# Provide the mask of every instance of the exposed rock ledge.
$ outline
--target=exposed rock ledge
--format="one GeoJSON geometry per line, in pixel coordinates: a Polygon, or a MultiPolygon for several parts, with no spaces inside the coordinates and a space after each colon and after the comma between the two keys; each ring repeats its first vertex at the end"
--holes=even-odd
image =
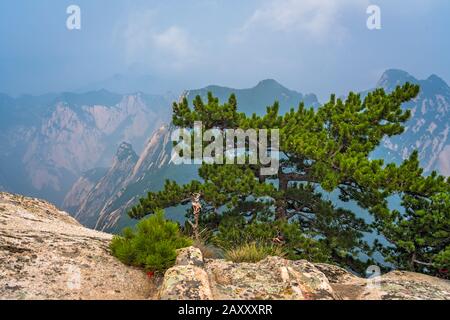
{"type": "Polygon", "coordinates": [[[396,271],[369,280],[357,277],[343,269],[335,266],[324,264],[313,264],[304,260],[298,261],[291,261],[276,257],[269,257],[258,263],[235,263],[214,259],[203,259],[199,249],[191,247],[179,251],[177,262],[175,266],[166,272],[159,294],[160,299],[175,299],[179,300],[188,299],[279,299],[312,300],[321,299],[382,300],[403,299],[441,299],[450,300],[450,282],[420,274],[396,271]]]}
{"type": "Polygon", "coordinates": [[[306,261],[290,261],[275,257],[268,258],[256,264],[236,264],[222,260],[204,260],[199,249],[193,247],[180,250],[176,265],[167,271],[159,289],[146,276],[143,271],[126,266],[110,255],[108,247],[112,235],[87,229],[83,227],[71,217],[45,201],[0,192],[0,299],[206,299],[450,299],[450,282],[435,278],[407,272],[391,272],[371,282],[357,277],[338,267],[324,264],[313,264],[306,261]]]}
{"type": "Polygon", "coordinates": [[[0,193],[0,299],[148,299],[156,290],[148,279],[143,271],[132,268],[126,266],[110,255],[108,246],[112,236],[108,234],[95,231],[82,227],[76,220],[47,202],[6,193],[0,193]]]}

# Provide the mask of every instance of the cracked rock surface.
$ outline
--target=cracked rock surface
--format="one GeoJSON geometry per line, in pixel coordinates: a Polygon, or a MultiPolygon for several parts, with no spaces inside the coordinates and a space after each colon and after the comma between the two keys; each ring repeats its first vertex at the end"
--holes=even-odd
{"type": "Polygon", "coordinates": [[[251,300],[255,299],[298,300],[409,300],[427,299],[450,300],[450,282],[440,279],[416,273],[395,271],[381,276],[369,279],[360,278],[339,267],[326,264],[314,264],[304,260],[292,261],[277,257],[269,257],[257,263],[235,263],[218,259],[203,259],[199,248],[191,247],[179,250],[177,264],[166,272],[159,294],[159,299],[194,300],[228,299],[251,300]]]}
{"type": "Polygon", "coordinates": [[[66,213],[59,210],[52,205],[44,201],[6,193],[0,193],[0,299],[147,299],[152,297],[152,292],[156,291],[143,271],[126,266],[110,255],[108,246],[112,235],[85,228],[66,213]]]}

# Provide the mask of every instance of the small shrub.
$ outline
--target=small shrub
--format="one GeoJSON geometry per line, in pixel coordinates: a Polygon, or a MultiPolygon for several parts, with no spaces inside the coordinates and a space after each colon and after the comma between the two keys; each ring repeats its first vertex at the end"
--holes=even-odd
{"type": "Polygon", "coordinates": [[[250,243],[231,249],[225,251],[225,259],[229,260],[236,263],[244,262],[255,263],[260,261],[264,259],[269,256],[276,256],[281,257],[285,256],[285,254],[281,247],[273,245],[267,245],[254,243],[250,243]]]}
{"type": "Polygon", "coordinates": [[[192,241],[181,234],[177,223],[171,221],[165,220],[163,211],[158,211],[153,215],[146,219],[140,221],[137,225],[135,230],[128,228],[123,229],[122,236],[114,236],[110,246],[113,255],[125,264],[143,268],[147,271],[158,272],[162,272],[172,266],[176,259],[176,250],[191,245],[192,241]]]}

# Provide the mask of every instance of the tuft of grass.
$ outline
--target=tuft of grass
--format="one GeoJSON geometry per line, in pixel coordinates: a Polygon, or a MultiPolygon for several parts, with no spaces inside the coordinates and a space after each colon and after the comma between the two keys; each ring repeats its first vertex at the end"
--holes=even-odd
{"type": "Polygon", "coordinates": [[[276,256],[281,257],[285,256],[285,253],[281,247],[273,245],[259,244],[254,242],[245,244],[235,248],[230,249],[225,251],[225,259],[237,263],[243,262],[254,263],[258,262],[269,256],[276,256]]]}

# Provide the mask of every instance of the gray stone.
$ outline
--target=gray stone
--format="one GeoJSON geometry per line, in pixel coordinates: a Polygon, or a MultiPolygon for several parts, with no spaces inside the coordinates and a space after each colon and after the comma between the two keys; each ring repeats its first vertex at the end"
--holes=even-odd
{"type": "Polygon", "coordinates": [[[315,264],[304,260],[292,261],[277,257],[269,257],[257,263],[238,263],[217,259],[208,259],[204,262],[200,250],[196,248],[191,247],[180,250],[176,265],[166,272],[160,294],[161,299],[191,300],[204,299],[253,299],[314,300],[332,299],[339,300],[391,300],[395,299],[404,300],[450,300],[450,282],[445,280],[415,273],[395,271],[378,277],[367,279],[358,277],[342,268],[327,264],[315,264]]]}

